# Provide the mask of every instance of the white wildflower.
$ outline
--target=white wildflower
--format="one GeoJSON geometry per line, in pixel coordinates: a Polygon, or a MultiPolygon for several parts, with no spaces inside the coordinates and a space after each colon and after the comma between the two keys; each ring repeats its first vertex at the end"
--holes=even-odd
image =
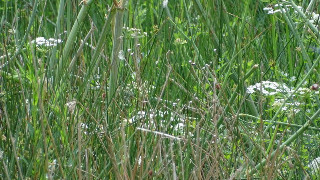
{"type": "Polygon", "coordinates": [[[261,83],[257,83],[254,85],[249,86],[247,89],[247,93],[251,94],[255,92],[256,91],[260,91],[262,94],[267,95],[274,95],[278,93],[290,93],[292,91],[289,87],[284,84],[280,84],[276,82],[266,81],[262,81],[261,83]]]}
{"type": "Polygon", "coordinates": [[[320,168],[320,157],[315,158],[312,162],[311,160],[311,163],[308,164],[308,168],[312,169],[311,170],[311,173],[314,174],[317,172],[319,172],[320,168]]]}
{"type": "Polygon", "coordinates": [[[266,7],[262,9],[265,11],[272,11],[274,9],[271,7],[266,7]]]}
{"type": "Polygon", "coordinates": [[[46,39],[43,37],[37,37],[36,39],[31,41],[32,44],[34,44],[35,42],[36,46],[44,46],[48,47],[57,46],[57,44],[61,43],[63,41],[59,39],[56,39],[52,38],[46,39]]]}
{"type": "Polygon", "coordinates": [[[168,4],[168,0],[164,0],[162,6],[163,4],[163,8],[166,8],[168,4]]]}
{"type": "Polygon", "coordinates": [[[121,60],[125,60],[124,51],[122,50],[120,50],[118,56],[119,59],[121,60]]]}
{"type": "Polygon", "coordinates": [[[291,82],[293,82],[297,80],[296,76],[292,76],[289,80],[291,82]]]}
{"type": "Polygon", "coordinates": [[[76,106],[76,101],[74,100],[72,101],[71,101],[67,103],[66,104],[67,107],[70,113],[73,114],[74,111],[76,106]]]}

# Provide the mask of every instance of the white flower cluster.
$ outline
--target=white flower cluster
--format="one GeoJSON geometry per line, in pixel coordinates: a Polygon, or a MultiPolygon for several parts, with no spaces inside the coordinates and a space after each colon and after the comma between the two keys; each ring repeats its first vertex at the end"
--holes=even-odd
{"type": "MultiPolygon", "coordinates": [[[[155,121],[154,121],[156,117],[160,118],[164,118],[164,117],[169,115],[169,112],[165,111],[166,112],[159,111],[156,113],[151,113],[153,112],[148,113],[144,111],[138,111],[136,115],[135,115],[131,118],[127,120],[128,119],[124,119],[124,122],[130,124],[139,121],[143,120],[141,119],[149,120],[148,126],[144,127],[150,129],[155,129],[156,123],[155,121]]],[[[184,117],[180,117],[182,116],[175,113],[173,111],[170,117],[170,122],[177,120],[178,122],[174,127],[172,126],[175,131],[181,132],[185,126],[184,121],[185,123],[185,121],[184,117]]],[[[165,125],[163,124],[160,124],[161,127],[165,127],[165,125]]],[[[160,123],[162,123],[163,120],[160,120],[160,123]]]]}
{"type": "MultiPolygon", "coordinates": [[[[287,10],[283,7],[290,8],[293,6],[288,3],[290,2],[284,1],[280,2],[282,3],[278,3],[271,6],[268,6],[262,9],[265,11],[267,11],[267,14],[285,13],[286,11],[287,10]]],[[[304,9],[300,6],[297,7],[301,10],[304,9]]]]}
{"type": "MultiPolygon", "coordinates": [[[[294,102],[292,103],[285,103],[285,104],[284,108],[283,106],[281,110],[284,111],[291,111],[296,114],[296,113],[300,112],[300,109],[298,108],[300,105],[304,105],[303,104],[298,102],[294,102]]],[[[276,99],[273,104],[272,106],[276,107],[280,107],[284,102],[284,99],[276,99]]]]}
{"type": "Polygon", "coordinates": [[[319,173],[320,167],[320,157],[318,157],[316,158],[308,164],[308,169],[309,167],[312,175],[313,175],[317,173],[319,173]]]}
{"type": "Polygon", "coordinates": [[[162,4],[163,8],[166,8],[168,4],[168,0],[164,0],[162,4]]]}
{"type": "Polygon", "coordinates": [[[33,44],[35,43],[37,47],[39,46],[43,46],[50,47],[57,46],[57,44],[62,43],[62,40],[58,39],[51,38],[47,39],[46,39],[43,37],[37,37],[36,39],[31,41],[32,45],[33,44]]]}
{"type": "MultiPolygon", "coordinates": [[[[279,93],[284,94],[290,94],[294,92],[294,89],[290,87],[283,83],[280,84],[280,83],[269,81],[262,81],[261,83],[257,83],[248,87],[247,88],[247,93],[250,94],[257,92],[261,92],[262,94],[267,96],[271,96],[275,95],[279,93]]],[[[312,91],[308,88],[307,88],[299,87],[296,92],[293,96],[293,97],[296,95],[304,95],[311,92],[312,91]]],[[[320,92],[316,91],[315,90],[315,94],[317,94],[320,92]]]]}
{"type": "MultiPolygon", "coordinates": [[[[268,13],[266,14],[270,14],[270,15],[278,13],[284,13],[288,10],[293,10],[293,8],[289,1],[282,1],[282,2],[272,5],[266,7],[262,9],[268,13]]],[[[310,23],[314,24],[314,25],[316,28],[319,23],[320,18],[319,20],[320,15],[316,13],[312,12],[312,13],[307,10],[306,15],[308,15],[310,19],[309,20],[310,23]]],[[[303,12],[304,11],[302,7],[301,6],[297,6],[298,9],[303,12]]],[[[292,12],[297,13],[297,11],[295,10],[292,12]]]]}
{"type": "Polygon", "coordinates": [[[300,108],[298,107],[301,107],[305,105],[304,103],[296,102],[299,100],[295,98],[300,96],[305,97],[313,92],[315,94],[319,94],[318,84],[315,84],[309,88],[301,87],[295,90],[292,88],[283,83],[281,84],[276,82],[266,81],[262,81],[261,83],[257,83],[248,87],[247,89],[247,93],[250,94],[257,92],[260,92],[262,95],[267,96],[273,96],[277,95],[276,98],[272,104],[273,107],[280,107],[288,96],[292,95],[292,99],[288,102],[285,103],[281,110],[283,111],[296,113],[300,112],[300,108]]]}
{"type": "Polygon", "coordinates": [[[123,27],[123,30],[130,34],[131,38],[141,38],[147,36],[147,32],[142,32],[142,30],[140,29],[127,27],[123,27]]]}
{"type": "Polygon", "coordinates": [[[257,91],[260,91],[262,94],[267,95],[274,95],[278,93],[290,93],[293,91],[289,87],[284,84],[280,84],[276,82],[266,81],[262,81],[261,83],[257,83],[254,85],[249,86],[247,89],[247,93],[251,94],[257,91]]]}
{"type": "Polygon", "coordinates": [[[320,21],[319,14],[317,14],[313,12],[312,12],[311,16],[310,23],[315,24],[319,24],[320,21]]]}

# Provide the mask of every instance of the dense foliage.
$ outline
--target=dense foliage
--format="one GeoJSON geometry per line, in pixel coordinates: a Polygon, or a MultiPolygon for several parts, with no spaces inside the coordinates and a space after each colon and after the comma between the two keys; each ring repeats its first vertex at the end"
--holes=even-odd
{"type": "Polygon", "coordinates": [[[238,179],[242,178],[285,179],[320,178],[319,122],[319,62],[320,58],[318,20],[319,2],[315,0],[278,1],[274,0],[129,0],[72,0],[49,1],[45,0],[0,0],[0,179],[203,179],[238,179]]]}

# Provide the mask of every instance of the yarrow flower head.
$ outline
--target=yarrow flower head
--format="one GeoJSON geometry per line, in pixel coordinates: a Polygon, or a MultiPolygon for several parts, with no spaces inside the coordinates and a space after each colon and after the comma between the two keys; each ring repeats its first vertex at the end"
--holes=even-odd
{"type": "Polygon", "coordinates": [[[281,107],[281,110],[286,112],[287,113],[291,113],[295,114],[299,112],[300,112],[302,107],[305,107],[305,103],[304,103],[300,101],[302,97],[302,99],[309,98],[314,99],[312,98],[316,96],[316,94],[319,94],[318,84],[314,84],[309,88],[303,87],[295,88],[288,86],[284,83],[280,83],[268,81],[262,81],[262,82],[252,85],[247,88],[247,93],[250,94],[257,92],[266,97],[270,97],[271,102],[272,106],[272,109],[276,108],[276,109],[281,107]]]}
{"type": "Polygon", "coordinates": [[[261,91],[262,94],[267,95],[274,95],[278,93],[287,93],[291,92],[291,89],[287,86],[284,84],[280,84],[276,82],[266,81],[262,81],[261,83],[257,83],[254,85],[249,86],[247,89],[247,93],[251,94],[257,91],[261,91]]]}
{"type": "Polygon", "coordinates": [[[58,46],[56,45],[62,42],[62,40],[58,39],[51,38],[47,39],[46,39],[43,37],[37,37],[36,39],[31,41],[32,44],[34,44],[35,42],[36,46],[44,46],[49,47],[58,46]]]}
{"type": "Polygon", "coordinates": [[[168,0],[164,0],[162,6],[163,4],[163,8],[166,8],[168,4],[168,0]]]}
{"type": "MultiPolygon", "coordinates": [[[[288,10],[293,9],[291,4],[288,4],[291,2],[283,1],[282,2],[268,6],[262,9],[267,12],[267,14],[285,13],[287,9],[288,10]]],[[[300,6],[297,7],[301,10],[302,10],[302,7],[300,6]]]]}

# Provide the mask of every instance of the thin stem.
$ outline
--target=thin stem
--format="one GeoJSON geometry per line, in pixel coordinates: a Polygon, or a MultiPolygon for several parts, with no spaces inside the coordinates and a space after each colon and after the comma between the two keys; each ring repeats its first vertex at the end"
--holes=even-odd
{"type": "Polygon", "coordinates": [[[301,128],[289,138],[283,143],[281,144],[279,148],[271,153],[270,156],[262,160],[259,164],[255,166],[255,168],[251,170],[249,174],[252,175],[263,166],[266,164],[267,160],[272,158],[280,151],[291,143],[305,131],[309,128],[310,124],[312,124],[314,120],[315,120],[319,117],[320,113],[320,108],[301,128]]]}

